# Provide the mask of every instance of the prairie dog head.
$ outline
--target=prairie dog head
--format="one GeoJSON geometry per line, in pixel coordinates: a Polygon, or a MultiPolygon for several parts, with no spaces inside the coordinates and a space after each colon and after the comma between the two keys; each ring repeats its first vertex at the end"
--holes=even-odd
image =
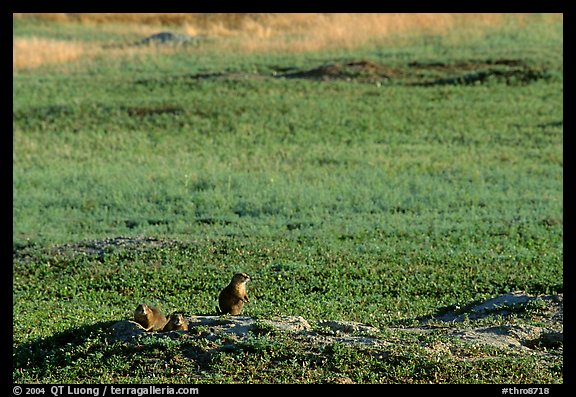
{"type": "Polygon", "coordinates": [[[144,316],[152,312],[151,308],[148,305],[144,304],[139,304],[136,309],[135,312],[136,315],[144,315],[144,316]]]}
{"type": "Polygon", "coordinates": [[[251,280],[250,276],[248,274],[244,273],[236,273],[232,278],[231,283],[237,285],[244,285],[249,281],[251,280]]]}
{"type": "Polygon", "coordinates": [[[184,319],[183,315],[179,313],[176,313],[171,315],[169,321],[173,323],[174,325],[179,326],[183,325],[186,321],[184,319]]]}

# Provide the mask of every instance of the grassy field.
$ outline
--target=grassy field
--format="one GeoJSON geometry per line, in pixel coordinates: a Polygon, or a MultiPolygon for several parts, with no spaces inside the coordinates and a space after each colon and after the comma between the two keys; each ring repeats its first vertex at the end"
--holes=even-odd
{"type": "Polygon", "coordinates": [[[235,24],[223,17],[171,21],[161,20],[70,19],[14,15],[13,133],[13,381],[20,383],[151,383],[324,383],[340,375],[358,383],[563,383],[562,354],[545,359],[471,346],[458,346],[470,360],[430,354],[420,346],[443,336],[415,335],[412,341],[378,351],[335,345],[318,352],[291,336],[256,337],[229,351],[210,353],[198,342],[109,343],[105,331],[111,322],[130,318],[137,303],[145,302],[191,314],[213,312],[218,292],[238,270],[253,277],[244,314],[262,319],[277,314],[302,316],[311,321],[322,319],[354,321],[379,327],[407,324],[451,305],[464,305],[517,289],[533,294],[563,293],[563,24],[560,16],[484,17],[464,21],[443,15],[443,29],[434,32],[431,15],[378,34],[374,28],[339,47],[290,31],[274,18],[235,24]],[[162,29],[209,35],[207,41],[188,47],[131,47],[130,43],[162,29]],[[264,32],[252,38],[237,32],[264,32]]]}

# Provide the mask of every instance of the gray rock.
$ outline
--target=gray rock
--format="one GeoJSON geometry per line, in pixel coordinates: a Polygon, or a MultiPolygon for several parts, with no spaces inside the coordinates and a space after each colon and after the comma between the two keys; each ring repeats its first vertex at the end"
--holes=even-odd
{"type": "Polygon", "coordinates": [[[197,45],[209,39],[205,36],[191,36],[183,34],[166,31],[154,34],[136,42],[135,45],[146,45],[169,46],[197,45]]]}

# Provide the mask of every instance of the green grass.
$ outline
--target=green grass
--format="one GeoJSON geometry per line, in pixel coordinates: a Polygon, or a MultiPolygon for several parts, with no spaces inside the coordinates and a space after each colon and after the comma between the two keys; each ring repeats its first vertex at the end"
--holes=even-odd
{"type": "MultiPolygon", "coordinates": [[[[199,342],[170,341],[166,346],[109,344],[103,332],[109,322],[129,318],[139,302],[152,302],[167,311],[180,310],[190,314],[212,312],[218,293],[236,270],[252,275],[245,314],[263,318],[276,314],[301,315],[308,319],[352,320],[381,327],[407,322],[450,305],[463,304],[519,289],[535,294],[563,292],[563,220],[563,132],[562,27],[536,24],[521,31],[509,28],[469,41],[415,41],[404,47],[358,49],[354,53],[332,52],[304,55],[194,54],[194,50],[124,59],[105,59],[13,73],[13,291],[14,305],[13,380],[18,383],[121,382],[137,383],[328,382],[341,375],[356,382],[411,383],[562,383],[562,361],[547,366],[539,358],[461,346],[474,360],[434,356],[419,345],[426,336],[376,352],[339,345],[320,350],[280,333],[273,338],[259,337],[227,351],[208,352],[199,342]],[[332,61],[367,59],[406,70],[413,61],[445,63],[516,58],[543,74],[529,81],[510,81],[496,77],[475,84],[411,85],[400,79],[383,84],[270,78],[272,71],[281,66],[307,70],[332,61]],[[151,237],[174,242],[156,247],[107,247],[102,254],[81,251],[82,244],[119,236],[151,237]],[[250,73],[248,78],[199,78],[200,73],[250,73]]],[[[33,30],[20,22],[14,29],[15,36],[33,30]]]]}

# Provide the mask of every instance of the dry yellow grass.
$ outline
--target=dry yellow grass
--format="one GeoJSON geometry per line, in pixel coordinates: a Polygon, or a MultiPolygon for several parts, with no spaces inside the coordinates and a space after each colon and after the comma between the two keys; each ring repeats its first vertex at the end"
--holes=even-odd
{"type": "MultiPolygon", "coordinates": [[[[93,25],[95,29],[123,29],[127,32],[150,32],[166,27],[192,35],[203,35],[223,38],[206,50],[254,52],[303,52],[339,48],[350,49],[370,43],[383,43],[390,44],[393,40],[397,42],[422,35],[448,35],[452,33],[454,38],[464,38],[479,34],[508,23],[529,24],[530,14],[451,14],[447,13],[375,14],[348,13],[334,14],[304,13],[281,14],[275,13],[226,13],[222,14],[174,13],[60,13],[28,14],[14,13],[13,19],[33,18],[58,23],[77,23],[93,25]]],[[[48,63],[62,63],[98,53],[97,46],[84,43],[52,40],[38,38],[14,39],[14,70],[33,67],[48,63]]],[[[551,14],[544,17],[551,22],[562,21],[562,15],[551,14]]],[[[122,53],[113,51],[105,53],[115,56],[122,53]]]]}
{"type": "Polygon", "coordinates": [[[494,13],[474,14],[439,13],[284,13],[13,13],[13,19],[33,18],[46,21],[59,22],[73,22],[97,24],[111,23],[159,25],[170,26],[181,26],[185,24],[193,25],[200,29],[208,30],[222,27],[230,31],[241,31],[257,25],[261,27],[275,29],[281,31],[298,30],[327,22],[344,22],[354,29],[363,29],[362,25],[356,24],[363,21],[376,22],[385,29],[409,28],[414,27],[435,28],[449,27],[460,21],[466,23],[473,21],[481,21],[488,24],[499,23],[504,15],[515,15],[523,19],[526,14],[498,14],[494,13]]]}
{"type": "Polygon", "coordinates": [[[47,64],[61,63],[75,60],[87,55],[91,52],[84,43],[71,41],[66,41],[34,37],[28,38],[13,38],[13,70],[32,68],[42,65],[47,64]]]}
{"type": "Polygon", "coordinates": [[[336,48],[350,49],[372,42],[385,42],[393,37],[397,38],[401,35],[412,36],[435,34],[446,34],[455,29],[481,29],[500,25],[505,17],[500,14],[252,14],[244,17],[214,19],[211,24],[204,20],[200,23],[186,23],[184,29],[188,34],[203,34],[211,36],[232,36],[240,38],[234,44],[238,50],[251,52],[266,51],[291,52],[302,52],[336,48]]]}

